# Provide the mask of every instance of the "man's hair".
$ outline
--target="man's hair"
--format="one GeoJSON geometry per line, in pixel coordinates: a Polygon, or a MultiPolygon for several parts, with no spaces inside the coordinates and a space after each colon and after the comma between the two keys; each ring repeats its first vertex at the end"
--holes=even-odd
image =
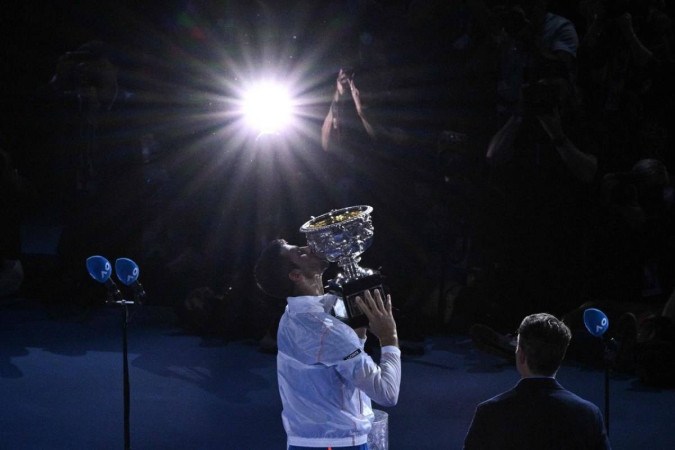
{"type": "Polygon", "coordinates": [[[278,298],[285,298],[292,295],[294,290],[294,285],[288,276],[291,271],[297,267],[286,255],[283,255],[281,251],[285,241],[281,239],[277,239],[270,242],[262,251],[256,263],[254,270],[254,274],[257,286],[267,295],[278,298]]]}
{"type": "Polygon", "coordinates": [[[529,369],[534,373],[539,375],[550,376],[556,372],[562,362],[571,339],[571,331],[564,323],[552,315],[545,313],[536,313],[524,318],[518,329],[520,350],[525,353],[529,369]]]}

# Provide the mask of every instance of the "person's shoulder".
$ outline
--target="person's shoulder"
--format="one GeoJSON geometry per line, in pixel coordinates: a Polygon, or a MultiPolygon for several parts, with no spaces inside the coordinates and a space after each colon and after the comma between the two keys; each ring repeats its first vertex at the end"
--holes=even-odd
{"type": "Polygon", "coordinates": [[[575,56],[579,45],[579,40],[575,25],[567,18],[552,13],[548,13],[545,18],[544,26],[542,34],[543,40],[549,44],[551,51],[565,51],[575,56]]]}
{"type": "Polygon", "coordinates": [[[559,392],[560,396],[568,402],[576,405],[585,409],[592,410],[593,412],[600,411],[597,405],[596,405],[590,401],[583,398],[573,392],[563,388],[559,392]]]}
{"type": "Polygon", "coordinates": [[[516,389],[510,389],[503,392],[478,404],[478,408],[481,409],[486,410],[499,408],[516,398],[516,389]]]}
{"type": "Polygon", "coordinates": [[[361,347],[360,340],[353,329],[332,315],[324,313],[306,314],[303,320],[299,321],[300,329],[295,329],[293,341],[302,340],[301,352],[316,361],[326,364],[333,364],[348,359],[351,355],[356,356],[361,347]]]}
{"type": "Polygon", "coordinates": [[[300,312],[291,315],[292,319],[290,320],[292,329],[296,330],[296,332],[300,332],[315,336],[322,336],[322,339],[334,332],[336,327],[344,324],[329,314],[322,312],[300,312]]]}
{"type": "Polygon", "coordinates": [[[335,344],[348,343],[360,343],[359,339],[354,330],[344,322],[332,315],[327,314],[323,319],[323,325],[325,332],[325,336],[324,340],[335,344]]]}
{"type": "Polygon", "coordinates": [[[552,395],[558,405],[582,421],[592,421],[602,416],[600,408],[592,402],[581,397],[575,393],[562,387],[554,391],[552,395]]]}
{"type": "Polygon", "coordinates": [[[349,326],[335,317],[328,315],[324,320],[325,328],[321,340],[324,355],[332,361],[338,362],[345,361],[354,357],[362,352],[361,346],[361,342],[355,331],[349,326]]]}
{"type": "Polygon", "coordinates": [[[551,32],[560,29],[564,27],[570,27],[576,30],[573,22],[565,17],[550,12],[546,14],[544,21],[544,32],[551,32]]]}

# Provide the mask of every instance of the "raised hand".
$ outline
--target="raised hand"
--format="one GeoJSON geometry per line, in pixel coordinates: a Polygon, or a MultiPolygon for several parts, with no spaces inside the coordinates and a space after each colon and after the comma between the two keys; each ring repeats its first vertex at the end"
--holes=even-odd
{"type": "Polygon", "coordinates": [[[354,100],[355,107],[358,114],[361,115],[362,113],[362,105],[360,97],[360,93],[358,89],[356,87],[353,78],[352,78],[350,79],[349,80],[349,84],[353,100],[354,100]]]}
{"type": "Polygon", "coordinates": [[[398,346],[398,341],[396,325],[392,312],[391,296],[388,294],[383,302],[382,294],[379,289],[374,289],[374,295],[369,291],[364,291],[364,298],[357,296],[355,300],[359,307],[369,319],[369,329],[380,341],[381,346],[391,345],[398,346]]]}

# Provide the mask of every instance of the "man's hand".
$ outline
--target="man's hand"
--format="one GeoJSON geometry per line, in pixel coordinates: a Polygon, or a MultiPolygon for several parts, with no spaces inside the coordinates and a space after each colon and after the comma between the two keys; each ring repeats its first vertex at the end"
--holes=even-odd
{"type": "Polygon", "coordinates": [[[349,84],[353,100],[354,100],[355,108],[357,112],[357,113],[360,117],[362,114],[362,105],[360,97],[360,93],[358,89],[356,87],[353,79],[349,79],[349,84]]]}
{"type": "Polygon", "coordinates": [[[357,295],[356,302],[359,307],[369,319],[369,329],[380,341],[381,346],[393,345],[398,347],[398,341],[396,325],[392,312],[392,307],[390,294],[386,296],[386,301],[383,301],[381,291],[376,289],[373,296],[369,290],[364,291],[364,299],[357,295]]]}
{"type": "Polygon", "coordinates": [[[344,86],[349,83],[349,79],[347,73],[344,72],[343,69],[340,69],[338,75],[336,82],[336,88],[337,92],[340,96],[344,94],[344,86]]]}

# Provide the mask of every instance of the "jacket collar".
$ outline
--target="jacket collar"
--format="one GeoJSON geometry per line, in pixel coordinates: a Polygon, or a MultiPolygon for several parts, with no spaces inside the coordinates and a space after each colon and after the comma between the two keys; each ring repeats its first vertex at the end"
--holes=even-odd
{"type": "Polygon", "coordinates": [[[516,390],[546,389],[564,389],[557,381],[554,377],[529,377],[527,378],[522,378],[516,386],[516,390]]]}
{"type": "Polygon", "coordinates": [[[330,294],[325,294],[321,296],[306,296],[288,297],[287,300],[288,304],[287,309],[289,313],[294,314],[312,312],[320,312],[329,313],[335,304],[337,299],[336,295],[330,294]]]}

